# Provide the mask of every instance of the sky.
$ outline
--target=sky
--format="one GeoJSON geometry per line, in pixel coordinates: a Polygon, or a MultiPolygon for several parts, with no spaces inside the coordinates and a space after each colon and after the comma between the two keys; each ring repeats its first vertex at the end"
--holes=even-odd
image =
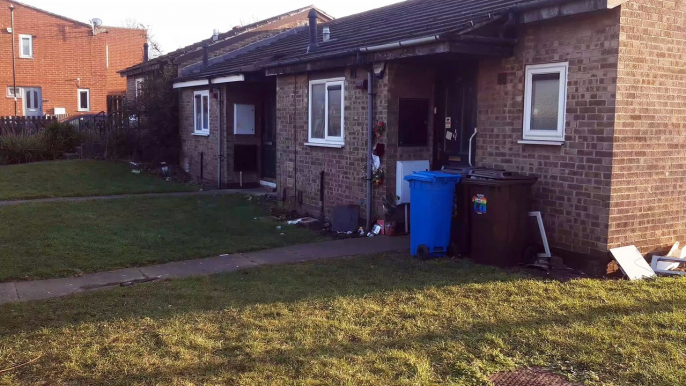
{"type": "Polygon", "coordinates": [[[104,25],[115,26],[125,26],[127,20],[134,20],[149,27],[154,39],[165,53],[210,37],[214,28],[223,33],[236,26],[246,24],[310,5],[314,5],[333,17],[341,17],[398,2],[400,0],[254,0],[250,1],[222,0],[106,0],[18,0],[23,3],[74,19],[85,22],[93,18],[101,18],[104,25]]]}

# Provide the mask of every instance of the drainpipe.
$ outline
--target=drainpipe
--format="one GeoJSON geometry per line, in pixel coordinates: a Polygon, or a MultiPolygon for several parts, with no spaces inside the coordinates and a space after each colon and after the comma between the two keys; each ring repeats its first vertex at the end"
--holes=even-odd
{"type": "Polygon", "coordinates": [[[367,137],[367,169],[366,182],[367,186],[366,199],[366,208],[367,214],[366,229],[371,231],[372,213],[372,168],[373,163],[372,159],[373,145],[373,129],[374,127],[373,122],[374,114],[373,105],[374,99],[373,88],[374,76],[373,67],[368,70],[368,128],[367,137]]]}
{"type": "Polygon", "coordinates": [[[11,18],[12,42],[12,63],[13,79],[14,101],[14,113],[15,117],[18,116],[17,98],[18,98],[16,94],[17,90],[16,81],[16,64],[15,43],[14,8],[13,4],[10,4],[11,18]]]}
{"type": "Polygon", "coordinates": [[[218,188],[221,189],[222,183],[222,168],[223,154],[222,137],[224,125],[224,107],[223,90],[223,86],[220,86],[218,93],[219,115],[219,121],[217,149],[217,163],[218,161],[217,168],[218,173],[217,178],[218,188]]]}

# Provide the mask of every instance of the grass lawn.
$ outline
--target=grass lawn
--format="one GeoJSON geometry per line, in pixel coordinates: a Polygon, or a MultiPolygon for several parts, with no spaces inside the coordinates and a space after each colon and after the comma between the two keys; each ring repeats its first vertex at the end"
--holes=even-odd
{"type": "Polygon", "coordinates": [[[439,260],[422,263],[399,253],[280,266],[265,267],[206,278],[173,281],[78,295],[62,299],[0,306],[0,370],[39,358],[27,366],[0,374],[0,385],[29,384],[114,385],[162,384],[257,385],[287,384],[386,385],[487,385],[486,379],[495,372],[530,366],[541,366],[591,385],[686,385],[686,279],[662,279],[650,282],[578,280],[565,283],[543,281],[489,267],[478,267],[462,261],[439,260]]]}
{"type": "Polygon", "coordinates": [[[175,182],[170,182],[148,175],[138,175],[131,173],[129,165],[124,163],[84,160],[75,160],[71,161],[57,161],[41,163],[0,166],[0,200],[25,199],[57,197],[96,196],[122,194],[191,191],[197,190],[197,187],[175,182]]]}
{"type": "Polygon", "coordinates": [[[237,194],[195,197],[133,198],[112,200],[63,203],[32,203],[14,206],[0,207],[0,281],[69,276],[118,268],[211,256],[226,253],[242,252],[316,241],[323,238],[318,233],[293,226],[283,226],[282,230],[277,230],[278,223],[270,220],[254,220],[267,215],[265,208],[237,194]]]}

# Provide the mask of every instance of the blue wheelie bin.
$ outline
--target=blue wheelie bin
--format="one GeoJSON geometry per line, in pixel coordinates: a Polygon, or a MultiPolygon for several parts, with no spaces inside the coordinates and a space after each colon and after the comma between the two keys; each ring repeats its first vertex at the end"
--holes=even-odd
{"type": "Polygon", "coordinates": [[[447,254],[450,242],[455,186],[460,180],[460,176],[441,172],[418,172],[404,178],[410,183],[411,196],[410,200],[411,250],[412,255],[425,259],[432,257],[441,257],[447,254]]]}

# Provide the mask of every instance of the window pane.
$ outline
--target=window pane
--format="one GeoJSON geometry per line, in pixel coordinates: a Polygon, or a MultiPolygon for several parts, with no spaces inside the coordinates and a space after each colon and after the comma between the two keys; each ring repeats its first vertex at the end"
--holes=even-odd
{"type": "Polygon", "coordinates": [[[34,108],[38,108],[39,103],[38,102],[38,93],[39,92],[35,91],[33,92],[34,102],[33,104],[34,108]]]}
{"type": "Polygon", "coordinates": [[[558,128],[558,116],[560,77],[558,72],[553,74],[535,74],[532,76],[531,117],[531,130],[539,130],[556,131],[558,128]]]}
{"type": "Polygon", "coordinates": [[[207,96],[203,96],[202,101],[203,99],[203,126],[202,126],[204,130],[208,130],[209,128],[209,97],[207,96]]]}
{"type": "Polygon", "coordinates": [[[82,91],[80,93],[80,108],[83,109],[87,109],[88,107],[88,92],[82,91]]]}
{"type": "Polygon", "coordinates": [[[25,95],[26,103],[26,107],[30,109],[33,108],[32,103],[31,95],[31,91],[26,91],[25,95]]]}
{"type": "Polygon", "coordinates": [[[21,40],[22,46],[21,44],[22,55],[25,56],[30,56],[31,52],[31,43],[29,38],[22,38],[21,40]]]}
{"type": "Polygon", "coordinates": [[[342,93],[342,86],[330,86],[328,89],[328,136],[337,137],[341,137],[341,121],[342,113],[341,109],[342,93]]]}
{"type": "Polygon", "coordinates": [[[202,96],[200,95],[195,95],[195,102],[194,100],[195,108],[195,130],[201,130],[202,126],[202,116],[201,112],[202,104],[202,96]]]}
{"type": "Polygon", "coordinates": [[[311,138],[324,139],[325,137],[324,133],[326,108],[325,105],[326,101],[325,100],[326,96],[325,94],[326,86],[323,84],[316,84],[312,86],[311,107],[311,120],[312,118],[311,127],[311,138]]]}

